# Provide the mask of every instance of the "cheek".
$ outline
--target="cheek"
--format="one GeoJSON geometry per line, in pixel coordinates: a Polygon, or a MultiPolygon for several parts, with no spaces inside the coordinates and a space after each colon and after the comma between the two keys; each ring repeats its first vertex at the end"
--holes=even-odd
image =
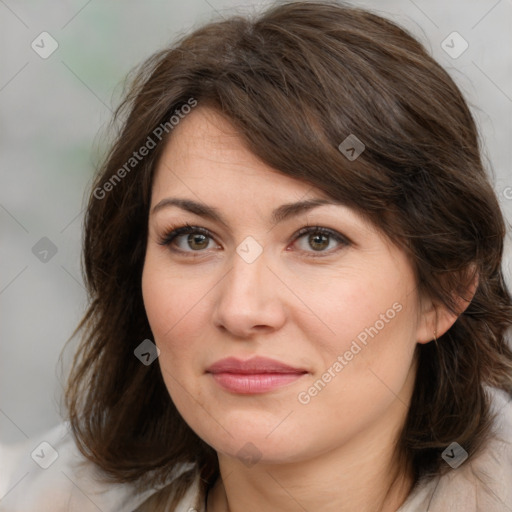
{"type": "Polygon", "coordinates": [[[405,267],[397,269],[394,264],[384,268],[367,268],[365,273],[356,272],[346,273],[339,279],[319,282],[318,293],[309,296],[311,307],[326,327],[321,328],[325,335],[314,337],[314,323],[318,329],[318,319],[310,316],[307,324],[304,316],[297,315],[295,320],[314,342],[318,363],[315,367],[315,374],[303,388],[298,401],[303,404],[309,401],[312,410],[326,421],[325,411],[342,406],[362,414],[363,404],[367,404],[368,410],[389,404],[389,399],[400,392],[408,376],[414,354],[417,313],[417,298],[413,276],[405,267]]]}
{"type": "Polygon", "coordinates": [[[315,374],[305,382],[295,397],[297,411],[304,414],[306,421],[334,439],[338,434],[350,436],[377,420],[393,405],[400,412],[407,398],[397,399],[410,385],[410,371],[414,353],[414,321],[415,309],[407,294],[395,289],[390,293],[367,297],[364,302],[344,299],[340,302],[346,307],[338,316],[335,326],[336,334],[322,339],[322,346],[316,345],[321,363],[315,366],[315,374]],[[332,425],[328,434],[325,430],[325,424],[332,425]]]}
{"type": "Polygon", "coordinates": [[[204,331],[207,327],[207,311],[208,303],[205,299],[205,283],[188,278],[178,276],[167,268],[160,268],[148,259],[145,265],[142,278],[142,292],[147,316],[154,338],[154,342],[160,350],[159,362],[169,391],[175,388],[172,377],[178,378],[181,383],[194,377],[201,368],[201,363],[206,353],[203,346],[200,346],[200,340],[204,338],[204,331]]]}
{"type": "Polygon", "coordinates": [[[200,390],[195,389],[197,381],[201,368],[198,356],[201,352],[197,342],[200,338],[200,332],[205,324],[198,317],[202,312],[200,300],[200,290],[194,288],[193,281],[181,282],[179,278],[168,276],[169,272],[150,265],[148,260],[144,268],[142,279],[142,292],[147,316],[154,337],[154,341],[160,351],[158,362],[165,385],[171,398],[181,415],[188,418],[201,401],[200,390]],[[194,397],[195,407],[190,400],[190,396],[194,397]]]}
{"type": "Polygon", "coordinates": [[[302,326],[303,330],[313,334],[316,328],[317,335],[316,340],[322,344],[321,348],[331,357],[349,349],[352,341],[358,340],[363,346],[374,338],[403,338],[403,336],[394,336],[402,328],[404,323],[409,324],[414,312],[409,283],[406,275],[388,271],[384,280],[382,271],[370,269],[364,273],[358,272],[345,272],[342,276],[318,281],[312,294],[310,289],[299,290],[298,294],[307,297],[308,312],[304,313],[300,307],[295,312],[294,322],[302,326]]]}
{"type": "Polygon", "coordinates": [[[154,335],[160,342],[164,342],[167,337],[172,335],[180,325],[189,317],[193,317],[201,308],[197,308],[204,293],[204,286],[194,280],[186,279],[168,265],[162,264],[158,259],[149,253],[146,259],[142,276],[142,292],[146,313],[154,335]]]}

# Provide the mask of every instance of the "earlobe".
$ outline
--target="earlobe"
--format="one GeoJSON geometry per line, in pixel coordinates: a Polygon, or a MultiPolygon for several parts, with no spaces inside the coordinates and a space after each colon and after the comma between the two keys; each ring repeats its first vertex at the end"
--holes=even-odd
{"type": "Polygon", "coordinates": [[[459,316],[454,314],[443,305],[435,304],[432,303],[430,309],[422,315],[421,322],[418,329],[417,342],[423,344],[436,340],[449,330],[459,316]]]}
{"type": "Polygon", "coordinates": [[[477,290],[479,279],[475,271],[473,275],[470,285],[466,287],[464,294],[454,295],[457,314],[453,312],[444,304],[435,303],[429,299],[425,300],[420,323],[418,327],[417,338],[417,342],[423,344],[436,340],[444,334],[451,328],[458,318],[467,308],[471,302],[477,290]]]}

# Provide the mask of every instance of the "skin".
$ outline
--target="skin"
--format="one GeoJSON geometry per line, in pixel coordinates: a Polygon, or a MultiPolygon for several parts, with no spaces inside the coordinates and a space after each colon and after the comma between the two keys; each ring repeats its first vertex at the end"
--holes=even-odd
{"type": "Polygon", "coordinates": [[[156,170],[153,183],[147,249],[142,280],[144,303],[155,341],[161,352],[158,360],[170,395],[187,424],[218,453],[221,475],[208,496],[207,511],[253,512],[262,510],[287,511],[362,512],[395,511],[406,498],[412,486],[410,467],[398,464],[395,445],[407,413],[416,372],[415,347],[443,334],[457,318],[419,294],[411,264],[404,253],[354,211],[340,204],[318,206],[278,223],[271,223],[271,212],[282,204],[327,197],[310,184],[291,178],[269,167],[248,151],[230,123],[210,108],[199,106],[174,129],[156,170]],[[260,395],[235,394],[221,388],[205,370],[215,361],[230,356],[245,360],[257,354],[308,370],[299,380],[260,395]],[[402,308],[306,405],[298,400],[299,393],[309,389],[350,347],[352,342],[364,329],[374,325],[395,303],[402,308]],[[211,206],[222,215],[223,222],[202,217],[174,205],[153,211],[153,207],[168,197],[188,199],[211,206]],[[213,237],[190,242],[186,233],[166,246],[158,243],[169,230],[187,223],[208,229],[213,237]],[[307,225],[331,228],[350,241],[347,245],[332,238],[296,236],[297,231],[307,225]],[[250,235],[264,251],[250,264],[235,250],[250,235]],[[237,453],[244,447],[252,454],[245,463],[237,453]]]}

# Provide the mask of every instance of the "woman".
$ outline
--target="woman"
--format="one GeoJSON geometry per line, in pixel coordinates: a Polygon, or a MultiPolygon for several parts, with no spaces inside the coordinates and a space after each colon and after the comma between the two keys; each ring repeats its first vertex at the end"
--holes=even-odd
{"type": "Polygon", "coordinates": [[[499,511],[512,509],[511,415],[512,355],[504,337],[512,321],[512,303],[501,270],[505,224],[495,195],[482,166],[475,123],[461,93],[448,75],[411,36],[391,22],[368,12],[327,2],[297,2],[274,7],[253,21],[237,17],[205,26],[143,63],[118,114],[124,123],[93,187],[86,216],[83,263],[92,303],[77,330],[84,333],[67,389],[69,423],[47,436],[39,454],[43,460],[52,448],[59,454],[52,479],[46,472],[8,495],[1,510],[16,510],[27,492],[38,497],[37,510],[48,510],[285,511],[499,511]]]}

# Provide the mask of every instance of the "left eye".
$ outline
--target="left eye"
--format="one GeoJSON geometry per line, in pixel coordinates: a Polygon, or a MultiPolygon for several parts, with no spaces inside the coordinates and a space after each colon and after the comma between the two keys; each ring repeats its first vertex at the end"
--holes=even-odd
{"type": "Polygon", "coordinates": [[[196,251],[207,249],[212,239],[205,235],[201,233],[190,233],[186,238],[186,245],[193,250],[196,251]]]}
{"type": "Polygon", "coordinates": [[[335,247],[340,245],[345,246],[349,244],[348,240],[336,232],[327,228],[315,227],[311,227],[300,230],[296,237],[300,250],[308,252],[328,252],[335,247]]]}

